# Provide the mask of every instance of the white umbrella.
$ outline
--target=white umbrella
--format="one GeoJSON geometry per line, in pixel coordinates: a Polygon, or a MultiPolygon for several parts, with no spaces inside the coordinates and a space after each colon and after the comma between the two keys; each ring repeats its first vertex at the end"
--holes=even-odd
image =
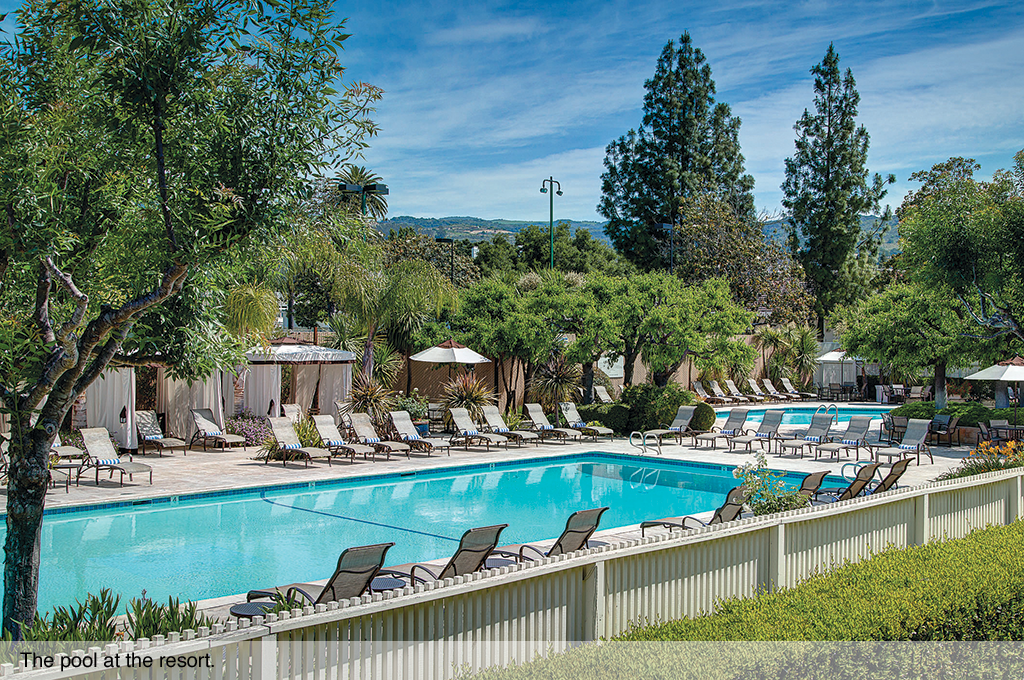
{"type": "Polygon", "coordinates": [[[1014,425],[1017,425],[1017,409],[1020,399],[1020,390],[1019,383],[1024,380],[1024,360],[1020,356],[1001,362],[970,375],[966,376],[966,379],[975,380],[986,380],[1018,383],[1017,390],[1017,398],[1014,403],[1014,425]]]}
{"type": "Polygon", "coordinates": [[[471,364],[489,363],[491,360],[468,348],[452,340],[447,340],[439,345],[420,352],[411,356],[410,360],[433,363],[448,363],[471,364]]]}

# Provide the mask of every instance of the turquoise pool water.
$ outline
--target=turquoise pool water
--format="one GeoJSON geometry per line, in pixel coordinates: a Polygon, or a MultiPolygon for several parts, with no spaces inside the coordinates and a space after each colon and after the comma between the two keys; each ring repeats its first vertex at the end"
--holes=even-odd
{"type": "MultiPolygon", "coordinates": [[[[601,528],[631,525],[649,519],[698,513],[716,508],[736,483],[731,467],[638,459],[630,456],[594,453],[484,466],[441,469],[408,475],[395,474],[306,485],[172,499],[94,509],[59,509],[43,517],[39,604],[43,612],[108,587],[126,599],[142,595],[165,601],[168,596],[195,600],[242,593],[251,588],[329,577],[341,551],[350,546],[394,541],[387,563],[394,564],[451,556],[463,531],[471,527],[508,522],[502,543],[527,542],[558,536],[572,511],[608,505],[601,528]]],[[[796,485],[803,476],[797,474],[788,478],[796,485]]]]}
{"type": "MultiPolygon", "coordinates": [[[[747,422],[760,422],[766,410],[784,410],[783,425],[808,425],[817,407],[799,406],[779,404],[774,406],[750,408],[747,415],[747,422]]],[[[881,419],[882,414],[891,410],[894,406],[862,406],[850,407],[838,406],[838,423],[848,423],[852,415],[866,415],[876,419],[881,419]]],[[[723,417],[727,415],[729,409],[717,409],[719,417],[723,417]]]]}

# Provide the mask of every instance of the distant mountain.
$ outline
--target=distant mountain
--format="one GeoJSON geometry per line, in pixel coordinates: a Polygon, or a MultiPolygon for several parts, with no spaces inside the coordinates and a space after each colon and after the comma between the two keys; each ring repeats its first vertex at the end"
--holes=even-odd
{"type": "MultiPolygon", "coordinates": [[[[409,216],[397,216],[380,223],[380,229],[386,235],[391,230],[397,231],[403,227],[414,228],[418,233],[438,238],[453,238],[457,240],[482,241],[490,240],[495,234],[504,234],[513,240],[518,231],[530,225],[536,225],[546,228],[548,224],[542,221],[490,220],[475,217],[459,216],[436,218],[421,218],[409,216]]],[[[568,220],[574,233],[579,228],[587,229],[595,239],[610,245],[610,241],[604,233],[605,222],[568,220]]],[[[883,257],[890,255],[898,250],[898,235],[894,218],[881,244],[880,253],[883,257]]],[[[786,222],[782,219],[765,223],[764,232],[766,236],[780,243],[786,243],[786,222]]],[[[870,216],[861,216],[861,230],[873,230],[877,218],[870,216]]]]}
{"type": "MultiPolygon", "coordinates": [[[[894,217],[887,224],[888,229],[883,238],[879,251],[880,257],[887,257],[898,251],[898,238],[897,221],[894,217]]],[[[787,224],[785,218],[765,223],[763,230],[767,237],[781,244],[785,244],[787,237],[787,224]]],[[[870,215],[860,215],[860,226],[862,231],[870,231],[875,229],[878,218],[870,215]]]]}
{"type": "MultiPolygon", "coordinates": [[[[542,221],[520,221],[499,219],[489,220],[474,217],[458,216],[439,218],[420,218],[408,216],[396,216],[381,222],[379,228],[386,235],[391,230],[397,231],[403,227],[411,227],[419,233],[437,238],[453,238],[457,240],[483,241],[490,240],[494,235],[504,234],[513,240],[517,232],[530,225],[537,225],[547,229],[549,223],[542,221]]],[[[594,238],[610,245],[610,241],[603,232],[605,222],[566,220],[555,220],[569,222],[573,232],[581,228],[589,231],[594,238]]]]}

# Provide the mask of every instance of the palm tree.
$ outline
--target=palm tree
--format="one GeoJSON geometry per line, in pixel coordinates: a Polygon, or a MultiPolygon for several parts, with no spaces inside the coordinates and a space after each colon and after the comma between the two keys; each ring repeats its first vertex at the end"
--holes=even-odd
{"type": "Polygon", "coordinates": [[[793,374],[804,387],[808,384],[817,366],[817,359],[819,348],[816,329],[805,326],[798,326],[789,328],[786,334],[788,359],[789,367],[793,374]]]}
{"type": "Polygon", "coordinates": [[[770,326],[763,326],[757,330],[755,338],[755,347],[762,352],[762,364],[764,373],[762,377],[770,377],[769,364],[769,358],[786,347],[786,335],[780,330],[770,326]]]}
{"type": "Polygon", "coordinates": [[[276,325],[279,311],[278,298],[271,289],[261,284],[239,284],[230,290],[224,300],[225,326],[230,333],[236,336],[249,339],[254,338],[265,338],[276,325]]]}
{"type": "Polygon", "coordinates": [[[449,280],[428,262],[421,260],[408,260],[388,265],[379,256],[349,275],[340,303],[341,308],[349,315],[364,335],[364,349],[362,353],[362,373],[368,376],[374,374],[374,348],[378,335],[386,333],[388,329],[414,329],[423,323],[429,314],[438,315],[445,308],[457,304],[457,294],[449,280]]]}
{"type": "MultiPolygon", "coordinates": [[[[354,212],[362,214],[362,201],[365,200],[365,214],[372,216],[375,220],[380,221],[386,217],[388,210],[387,198],[381,195],[364,193],[359,195],[353,194],[342,194],[335,199],[339,205],[344,205],[354,212]]],[[[365,167],[350,165],[345,166],[338,174],[336,178],[338,181],[363,187],[373,184],[383,183],[382,178],[365,167]]]]}

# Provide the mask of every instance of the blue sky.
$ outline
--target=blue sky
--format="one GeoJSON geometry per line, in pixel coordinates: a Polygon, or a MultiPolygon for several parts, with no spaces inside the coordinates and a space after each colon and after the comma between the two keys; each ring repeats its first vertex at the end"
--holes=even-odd
{"type": "MultiPolygon", "coordinates": [[[[977,158],[984,176],[1009,165],[1024,141],[1024,2],[746,2],[739,0],[652,2],[407,2],[385,1],[335,4],[351,35],[343,55],[351,79],[374,83],[386,91],[375,116],[382,128],[362,161],[389,184],[391,215],[438,216],[454,215],[548,221],[548,197],[539,193],[541,180],[551,175],[561,182],[565,195],[555,198],[555,218],[602,219],[597,213],[605,145],[640,123],[644,86],[665,43],[688,30],[713,70],[719,96],[743,121],[740,138],[748,172],[754,175],[756,204],[762,211],[779,212],[785,158],[793,154],[793,124],[813,100],[811,69],[834,41],[844,68],[852,68],[862,98],[859,118],[871,135],[869,169],[898,176],[886,200],[895,207],[909,188],[908,174],[955,155],[977,158]]],[[[15,4],[0,0],[0,13],[15,4]]]]}

